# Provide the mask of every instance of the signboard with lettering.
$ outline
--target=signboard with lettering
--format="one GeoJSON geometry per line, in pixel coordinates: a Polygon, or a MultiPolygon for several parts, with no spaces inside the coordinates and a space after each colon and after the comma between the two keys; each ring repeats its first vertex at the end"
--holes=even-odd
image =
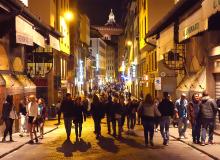
{"type": "Polygon", "coordinates": [[[179,42],[180,42],[189,38],[195,35],[208,29],[208,20],[207,18],[203,16],[203,12],[202,8],[195,12],[185,20],[184,21],[180,23],[179,28],[179,42]]]}
{"type": "Polygon", "coordinates": [[[33,28],[35,26],[29,22],[29,21],[24,18],[20,16],[16,16],[15,20],[16,36],[16,43],[24,44],[26,45],[33,46],[33,43],[35,43],[40,46],[44,48],[45,48],[45,41],[44,36],[43,36],[33,28]]]}
{"type": "Polygon", "coordinates": [[[161,77],[155,77],[155,90],[161,90],[162,86],[161,88],[161,77]]]}

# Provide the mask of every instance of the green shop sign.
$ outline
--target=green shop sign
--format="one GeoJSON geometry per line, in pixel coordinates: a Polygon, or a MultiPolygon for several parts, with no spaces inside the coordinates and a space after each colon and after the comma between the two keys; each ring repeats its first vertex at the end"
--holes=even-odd
{"type": "Polygon", "coordinates": [[[191,26],[185,28],[184,33],[184,37],[186,38],[190,37],[190,34],[191,36],[193,32],[194,34],[194,32],[199,30],[199,23],[200,22],[196,23],[191,26]]]}

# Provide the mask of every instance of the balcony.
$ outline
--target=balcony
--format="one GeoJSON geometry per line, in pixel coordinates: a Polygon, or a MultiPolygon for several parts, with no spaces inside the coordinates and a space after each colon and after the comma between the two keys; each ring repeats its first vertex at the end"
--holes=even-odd
{"type": "Polygon", "coordinates": [[[167,67],[172,70],[184,70],[185,66],[185,46],[181,44],[176,44],[175,49],[173,49],[163,55],[164,57],[164,62],[167,67]]]}

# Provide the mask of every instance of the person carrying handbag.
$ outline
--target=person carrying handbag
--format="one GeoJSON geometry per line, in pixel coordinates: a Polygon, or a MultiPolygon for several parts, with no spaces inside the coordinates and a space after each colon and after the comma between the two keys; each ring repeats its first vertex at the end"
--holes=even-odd
{"type": "Polygon", "coordinates": [[[10,137],[10,142],[13,142],[12,134],[13,130],[13,126],[14,120],[18,118],[17,115],[15,108],[15,106],[13,104],[13,97],[12,95],[8,95],[6,99],[6,101],[3,105],[2,113],[2,117],[5,123],[6,128],[5,128],[4,132],[4,136],[3,137],[2,142],[6,142],[6,137],[8,133],[10,137]]]}

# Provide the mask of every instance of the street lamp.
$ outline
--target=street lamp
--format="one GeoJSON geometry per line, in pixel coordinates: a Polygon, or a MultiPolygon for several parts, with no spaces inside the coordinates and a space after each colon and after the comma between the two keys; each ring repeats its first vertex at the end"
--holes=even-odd
{"type": "Polygon", "coordinates": [[[68,11],[64,14],[65,19],[68,21],[69,21],[73,20],[74,16],[72,12],[68,11]]]}
{"type": "Polygon", "coordinates": [[[127,40],[127,45],[130,46],[132,46],[132,41],[130,39],[128,42],[127,40]]]}

